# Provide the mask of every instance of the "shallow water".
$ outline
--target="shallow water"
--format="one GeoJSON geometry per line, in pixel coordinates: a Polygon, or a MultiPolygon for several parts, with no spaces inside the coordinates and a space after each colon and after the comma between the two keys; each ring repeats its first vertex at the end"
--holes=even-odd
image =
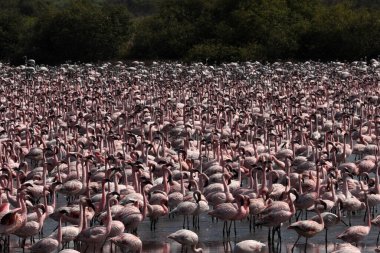
{"type": "MultiPolygon", "coordinates": [[[[249,224],[247,220],[236,222],[237,230],[237,235],[235,236],[232,228],[230,238],[223,238],[222,232],[223,222],[213,222],[207,214],[203,214],[200,220],[200,230],[196,231],[199,236],[199,242],[198,246],[203,248],[204,252],[233,252],[233,248],[236,243],[245,240],[252,239],[260,241],[267,244],[268,228],[256,228],[256,231],[249,232],[249,224]]],[[[157,225],[158,227],[155,232],[150,231],[150,224],[149,220],[145,220],[139,227],[138,233],[143,243],[143,252],[148,253],[158,253],[181,252],[181,245],[166,237],[171,233],[182,228],[182,217],[178,216],[173,219],[166,217],[160,219],[157,225]]],[[[325,246],[324,231],[309,240],[306,248],[306,252],[319,253],[330,252],[336,249],[336,244],[343,242],[335,237],[347,228],[344,224],[340,224],[335,227],[328,230],[327,252],[325,246]]],[[[289,224],[285,223],[282,228],[282,240],[281,244],[277,244],[277,239],[275,239],[275,248],[270,248],[266,247],[262,252],[291,252],[291,248],[298,237],[295,231],[286,229],[289,224]]],[[[379,229],[373,226],[370,233],[359,247],[363,252],[374,252],[376,245],[376,240],[379,229]]],[[[353,217],[352,221],[352,225],[364,225],[363,219],[364,211],[353,217]]],[[[49,235],[57,224],[52,220],[48,220],[45,224],[45,235],[49,235]]],[[[305,252],[305,239],[301,238],[295,248],[293,253],[305,252]]],[[[12,236],[12,243],[10,252],[23,252],[18,246],[17,238],[12,236]]],[[[103,252],[111,252],[109,243],[103,247],[103,252]]],[[[308,217],[314,216],[314,213],[309,213],[308,217]]],[[[89,250],[86,252],[93,252],[93,250],[89,250]]],[[[111,251],[115,253],[115,248],[111,251]]],[[[118,248],[116,252],[121,252],[118,248]]],[[[192,252],[189,248],[188,252],[192,252]]]]}
{"type": "MultiPolygon", "coordinates": [[[[203,248],[203,253],[232,252],[235,244],[241,241],[253,239],[264,243],[267,245],[262,251],[262,253],[290,253],[293,245],[297,238],[297,233],[293,230],[286,230],[290,223],[284,223],[281,229],[282,235],[281,243],[278,243],[277,234],[275,237],[274,247],[268,247],[268,228],[256,228],[256,231],[249,232],[249,221],[247,220],[236,222],[237,232],[235,237],[232,227],[230,237],[223,237],[223,222],[212,222],[211,217],[204,213],[200,217],[200,230],[193,230],[190,217],[190,229],[196,232],[199,237],[199,242],[198,247],[203,248]]],[[[172,218],[166,217],[159,219],[156,231],[150,231],[150,222],[148,218],[138,227],[138,235],[143,243],[143,253],[160,253],[181,252],[181,245],[174,241],[167,238],[168,235],[182,228],[183,220],[182,215],[172,218]]],[[[328,230],[328,242],[326,251],[325,238],[325,230],[313,237],[309,239],[307,245],[305,245],[305,238],[301,237],[294,249],[293,253],[299,253],[303,252],[312,253],[320,253],[331,252],[337,249],[338,244],[345,243],[341,240],[336,239],[336,236],[343,232],[347,227],[342,222],[336,226],[328,230]]],[[[363,253],[375,252],[377,236],[380,230],[376,227],[372,227],[370,233],[358,246],[363,253]]],[[[45,236],[48,236],[57,227],[57,223],[53,219],[48,219],[44,225],[45,236]]],[[[363,220],[364,214],[364,210],[352,216],[352,225],[367,225],[363,220]]],[[[11,240],[10,252],[22,252],[22,250],[18,245],[18,239],[12,235],[11,240]]],[[[57,199],[57,206],[67,205],[65,199],[61,194],[57,199]]],[[[122,252],[118,249],[111,249],[108,243],[103,248],[103,252],[122,252]]],[[[316,213],[308,212],[308,218],[312,217],[316,213]]],[[[348,161],[355,161],[354,156],[350,156],[348,161]]],[[[344,221],[348,224],[348,218],[344,217],[344,221]]],[[[87,253],[93,253],[93,250],[88,249],[87,253]]],[[[26,247],[31,246],[28,239],[26,247]]],[[[192,252],[190,248],[187,252],[192,252]]],[[[292,222],[296,221],[293,217],[292,222]]],[[[26,248],[25,252],[29,252],[26,248]]],[[[370,176],[373,177],[373,172],[370,176]]]]}

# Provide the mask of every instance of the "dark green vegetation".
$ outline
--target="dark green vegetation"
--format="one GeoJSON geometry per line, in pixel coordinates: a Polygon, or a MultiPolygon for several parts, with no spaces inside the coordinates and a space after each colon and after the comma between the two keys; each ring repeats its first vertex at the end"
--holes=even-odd
{"type": "Polygon", "coordinates": [[[380,5],[374,0],[334,0],[163,0],[0,0],[0,59],[14,63],[22,63],[24,55],[37,59],[37,63],[46,63],[55,64],[67,61],[94,61],[135,59],[146,60],[162,59],[192,61],[198,60],[211,62],[257,60],[263,61],[286,60],[336,60],[351,60],[366,57],[377,57],[380,52],[380,5]]]}

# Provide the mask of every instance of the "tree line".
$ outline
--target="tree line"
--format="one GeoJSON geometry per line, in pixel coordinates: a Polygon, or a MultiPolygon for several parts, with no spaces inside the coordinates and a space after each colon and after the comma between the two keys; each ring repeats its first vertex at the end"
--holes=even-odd
{"type": "Polygon", "coordinates": [[[229,0],[1,0],[0,5],[0,59],[15,64],[23,63],[23,56],[37,59],[38,63],[57,64],[67,62],[92,62],[114,60],[168,60],[221,62],[254,60],[263,61],[290,60],[349,60],[369,58],[377,58],[380,53],[380,6],[376,1],[360,0],[229,0]]]}

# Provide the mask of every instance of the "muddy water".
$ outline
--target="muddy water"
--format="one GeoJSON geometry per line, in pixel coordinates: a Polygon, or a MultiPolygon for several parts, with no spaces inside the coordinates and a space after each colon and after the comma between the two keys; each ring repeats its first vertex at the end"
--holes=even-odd
{"type": "MultiPolygon", "coordinates": [[[[237,235],[235,236],[232,229],[230,238],[223,238],[222,232],[223,222],[213,223],[208,215],[202,215],[200,222],[200,230],[196,231],[198,233],[200,242],[198,246],[203,248],[205,252],[233,252],[233,248],[236,243],[243,240],[252,239],[267,243],[268,228],[256,228],[256,231],[249,232],[249,224],[247,220],[236,223],[237,229],[237,235]]],[[[143,252],[150,253],[160,253],[181,252],[181,245],[167,238],[167,235],[181,228],[182,228],[182,217],[177,217],[170,219],[166,217],[159,220],[158,227],[155,232],[150,231],[150,225],[149,220],[144,221],[139,227],[138,233],[143,243],[143,252]]],[[[325,246],[324,231],[313,238],[309,239],[306,248],[306,252],[317,253],[331,252],[336,248],[336,244],[343,242],[336,239],[337,235],[347,228],[343,223],[336,226],[336,227],[329,229],[327,251],[325,246]]],[[[274,248],[270,248],[266,247],[262,252],[291,252],[291,248],[298,237],[295,231],[286,229],[289,224],[285,223],[282,228],[282,242],[278,244],[276,239],[274,248]]],[[[372,227],[370,234],[359,247],[364,252],[374,252],[376,245],[376,239],[379,230],[375,227],[372,227]]],[[[50,234],[57,224],[52,220],[48,220],[45,224],[45,236],[50,234]]],[[[305,239],[301,237],[293,252],[305,252],[305,239]]],[[[363,224],[363,219],[364,211],[353,216],[352,225],[363,224]]],[[[18,241],[16,237],[12,237],[12,243],[10,252],[23,252],[18,246],[18,241]]],[[[110,245],[106,244],[103,249],[103,252],[111,252],[110,245]]],[[[118,248],[116,251],[113,247],[112,252],[121,252],[118,248]]],[[[309,217],[315,214],[309,213],[309,217]]],[[[93,252],[93,250],[89,250],[86,252],[93,252]]]]}

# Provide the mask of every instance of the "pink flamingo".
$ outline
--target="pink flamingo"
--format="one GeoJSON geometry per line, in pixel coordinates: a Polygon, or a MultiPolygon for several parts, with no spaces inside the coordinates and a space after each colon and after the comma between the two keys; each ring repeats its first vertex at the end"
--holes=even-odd
{"type": "Polygon", "coordinates": [[[110,208],[111,197],[115,193],[111,193],[107,194],[107,217],[108,215],[106,226],[95,226],[84,229],[79,233],[76,239],[77,240],[83,242],[85,242],[87,245],[84,251],[85,253],[89,247],[93,245],[93,251],[95,251],[97,245],[98,246],[102,246],[104,242],[107,238],[112,228],[112,218],[110,208]]]}
{"type": "Polygon", "coordinates": [[[147,206],[148,210],[148,215],[146,215],[150,218],[151,222],[151,230],[154,231],[156,230],[156,225],[158,221],[159,217],[167,215],[169,212],[167,205],[167,200],[163,199],[160,203],[159,205],[149,205],[147,206]]]}
{"type": "MultiPolygon", "coordinates": [[[[62,238],[62,220],[60,217],[58,224],[58,238],[56,239],[47,237],[40,240],[36,243],[32,245],[30,249],[31,253],[50,253],[60,249],[62,238]]],[[[62,213],[66,212],[63,209],[62,213]]]]}
{"type": "Polygon", "coordinates": [[[21,238],[22,238],[21,246],[24,252],[26,238],[27,240],[30,236],[33,243],[35,239],[31,237],[33,237],[38,234],[42,227],[44,221],[44,217],[43,214],[45,210],[44,206],[40,204],[35,207],[34,208],[36,212],[38,217],[38,221],[31,220],[33,221],[27,221],[25,225],[14,232],[12,233],[15,235],[21,238]],[[40,210],[41,208],[42,212],[40,210]]]}
{"type": "Polygon", "coordinates": [[[261,216],[256,223],[257,226],[261,225],[269,227],[268,234],[268,241],[271,242],[274,238],[274,234],[277,229],[280,241],[281,239],[281,235],[280,231],[282,223],[289,220],[295,213],[295,209],[293,201],[290,196],[290,192],[288,192],[289,198],[288,196],[289,203],[282,201],[277,201],[270,204],[261,212],[261,216]],[[271,227],[273,228],[272,233],[272,237],[271,234],[271,227]]]}
{"type": "MultiPolygon", "coordinates": [[[[27,221],[27,209],[25,201],[25,196],[26,196],[25,192],[21,191],[18,195],[19,195],[18,202],[19,200],[19,206],[21,206],[21,208],[13,209],[15,210],[10,211],[1,218],[0,225],[0,234],[5,235],[9,235],[13,233],[25,225],[27,221]]],[[[6,242],[4,242],[4,245],[6,245],[6,242]]]]}
{"type": "Polygon", "coordinates": [[[189,229],[189,221],[188,216],[191,215],[199,215],[200,212],[205,211],[206,211],[206,209],[203,204],[207,205],[207,209],[208,211],[208,207],[207,203],[203,201],[202,203],[201,200],[201,195],[200,191],[196,190],[198,191],[193,192],[193,199],[189,201],[185,201],[181,203],[174,209],[169,213],[172,214],[176,214],[183,215],[183,228],[185,228],[185,219],[187,219],[187,226],[189,229]],[[201,205],[203,205],[202,206],[204,210],[201,210],[201,205]],[[195,199],[195,204],[194,202],[195,199]]]}
{"type": "MultiPolygon", "coordinates": [[[[371,224],[374,226],[378,227],[379,229],[380,225],[380,215],[377,216],[377,217],[372,220],[371,219],[371,224]]],[[[377,237],[377,241],[376,244],[378,247],[378,243],[380,235],[380,230],[377,237]]]]}
{"type": "Polygon", "coordinates": [[[152,183],[146,179],[144,180],[138,179],[141,181],[140,184],[142,194],[143,202],[142,210],[140,210],[140,206],[138,201],[135,201],[134,204],[130,205],[126,205],[121,209],[115,213],[114,218],[115,220],[119,220],[123,222],[124,225],[128,232],[129,231],[135,233],[137,232],[138,225],[144,220],[147,215],[147,202],[146,191],[145,186],[152,183]]]}
{"type": "Polygon", "coordinates": [[[141,239],[134,235],[129,233],[123,233],[115,237],[110,238],[109,240],[124,251],[128,252],[132,252],[141,253],[142,251],[142,243],[141,239]]]}
{"type": "MultiPolygon", "coordinates": [[[[244,196],[240,195],[238,195],[236,199],[237,205],[236,205],[232,203],[223,203],[216,206],[214,210],[210,211],[208,214],[224,221],[223,232],[223,237],[225,233],[225,231],[228,237],[230,233],[231,223],[228,229],[227,226],[227,221],[231,221],[241,220],[247,217],[249,213],[249,202],[248,204],[249,199],[247,200],[244,196]]],[[[236,225],[235,227],[235,235],[236,233],[236,225]]]]}
{"type": "Polygon", "coordinates": [[[197,253],[199,253],[203,252],[203,249],[201,248],[196,248],[196,246],[198,243],[198,235],[192,231],[185,229],[181,229],[169,235],[168,238],[174,240],[182,245],[182,247],[184,246],[188,247],[189,245],[193,251],[197,253]]]}
{"type": "MultiPolygon", "coordinates": [[[[68,243],[75,240],[79,234],[82,230],[86,218],[84,209],[85,210],[86,206],[90,206],[94,209],[96,208],[94,207],[89,199],[83,197],[80,200],[79,206],[80,210],[79,222],[79,226],[74,225],[70,226],[66,226],[61,228],[62,238],[62,242],[63,244],[68,243]]],[[[51,235],[48,236],[51,238],[58,238],[58,231],[54,231],[51,235]]],[[[61,214],[63,220],[64,217],[62,213],[62,215],[61,214]]]]}
{"type": "Polygon", "coordinates": [[[370,212],[369,207],[367,194],[365,195],[366,201],[367,211],[368,221],[367,226],[365,226],[359,225],[350,227],[344,231],[344,232],[337,236],[337,239],[340,239],[346,242],[353,243],[355,243],[357,247],[358,242],[362,240],[369,234],[371,227],[370,212]]]}
{"type": "Polygon", "coordinates": [[[266,246],[265,244],[254,240],[244,240],[246,241],[242,241],[236,244],[234,248],[234,253],[257,253],[262,251],[262,248],[266,246]]]}
{"type": "Polygon", "coordinates": [[[317,207],[318,203],[325,205],[325,203],[319,200],[319,202],[318,199],[315,203],[315,209],[317,212],[319,218],[318,222],[311,220],[304,220],[295,222],[291,224],[288,228],[289,229],[293,229],[297,232],[298,236],[298,237],[291,250],[293,252],[294,248],[301,236],[305,237],[306,238],[305,249],[307,244],[308,238],[310,238],[314,236],[318,233],[322,231],[324,228],[324,221],[317,207]]]}

